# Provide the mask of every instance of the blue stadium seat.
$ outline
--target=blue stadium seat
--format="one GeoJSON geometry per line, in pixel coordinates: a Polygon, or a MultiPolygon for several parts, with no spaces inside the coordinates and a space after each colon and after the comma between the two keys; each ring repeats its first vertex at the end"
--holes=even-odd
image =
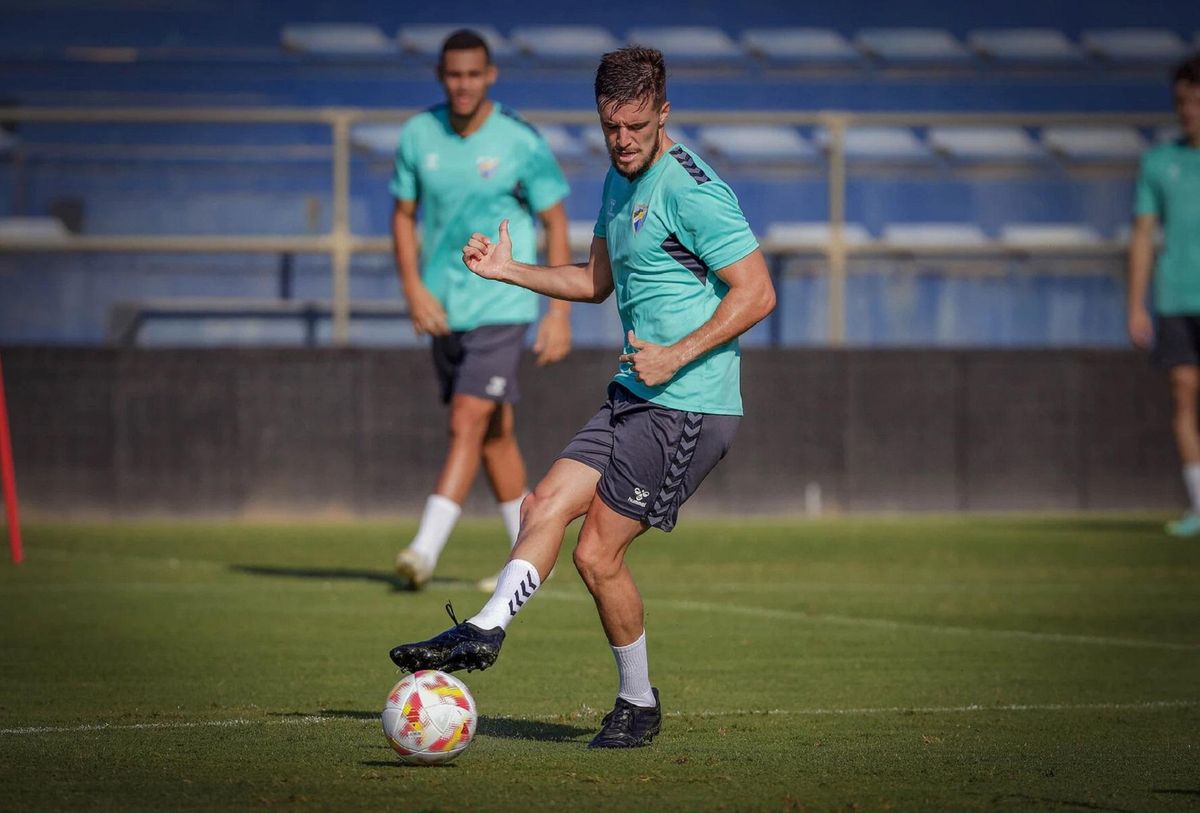
{"type": "Polygon", "coordinates": [[[509,34],[513,45],[522,51],[538,59],[557,61],[596,61],[602,54],[620,47],[620,43],[608,29],[600,26],[578,25],[530,25],[514,27],[509,34]]]}
{"type": "Polygon", "coordinates": [[[1103,239],[1099,232],[1090,225],[1071,223],[1014,223],[1001,226],[999,237],[1000,243],[1007,247],[1033,250],[1050,248],[1057,249],[1092,247],[1102,243],[1103,239]]]}
{"type": "Polygon", "coordinates": [[[330,55],[375,55],[392,53],[397,50],[396,44],[386,36],[377,25],[365,23],[290,23],[283,27],[280,36],[281,45],[288,50],[307,54],[330,55]]]}
{"type": "MultiPolygon", "coordinates": [[[[904,127],[848,127],[845,132],[844,151],[848,160],[859,161],[887,161],[920,162],[930,160],[934,155],[910,128],[904,127]]],[[[817,128],[814,132],[813,140],[827,151],[830,145],[830,133],[824,128],[817,128]]]]}
{"type": "Polygon", "coordinates": [[[855,65],[862,62],[863,56],[839,33],[831,29],[817,28],[754,28],[743,31],[740,40],[744,50],[768,61],[792,65],[855,65]]]}
{"type": "Polygon", "coordinates": [[[1097,161],[1127,161],[1137,159],[1146,147],[1145,141],[1135,128],[1130,127],[1054,126],[1043,129],[1041,137],[1042,142],[1055,152],[1072,161],[1088,162],[1097,161]]]}
{"type": "Polygon", "coordinates": [[[1029,134],[1025,129],[1014,126],[944,126],[930,128],[926,138],[931,146],[955,160],[968,162],[1013,161],[1029,160],[1045,157],[1045,151],[1029,134]]]}
{"type": "Polygon", "coordinates": [[[970,55],[966,48],[946,30],[938,28],[867,28],[858,32],[855,41],[864,52],[887,63],[917,63],[931,65],[961,65],[970,62],[970,55]]]}
{"type": "Polygon", "coordinates": [[[506,38],[493,26],[488,24],[442,23],[406,25],[399,29],[397,38],[401,48],[426,56],[438,57],[442,45],[447,36],[457,30],[465,28],[474,31],[484,39],[495,58],[504,58],[513,54],[513,48],[506,38]]]}
{"type": "Polygon", "coordinates": [[[1081,40],[1088,51],[1105,60],[1115,63],[1152,63],[1161,64],[1170,63],[1183,58],[1188,50],[1184,41],[1176,32],[1161,28],[1102,28],[1082,31],[1081,40]]]}
{"type": "Polygon", "coordinates": [[[817,158],[816,151],[795,128],[784,126],[750,125],[712,125],[698,128],[698,142],[701,149],[715,153],[734,161],[747,162],[800,161],[817,158]]]}
{"type": "Polygon", "coordinates": [[[746,55],[728,35],[719,28],[700,26],[647,26],[630,29],[626,35],[626,42],[631,45],[643,45],[656,48],[663,52],[667,62],[735,62],[744,59],[746,55]]]}
{"type": "MultiPolygon", "coordinates": [[[[822,250],[830,243],[832,231],[828,222],[773,222],[768,225],[764,238],[767,243],[780,250],[822,250]]],[[[869,244],[874,240],[863,224],[853,223],[844,223],[843,228],[843,238],[849,246],[861,246],[869,244]]]]}
{"type": "Polygon", "coordinates": [[[891,223],[884,226],[881,236],[882,241],[892,248],[911,250],[952,247],[957,248],[978,248],[992,244],[978,224],[972,223],[938,223],[891,223]]]}
{"type": "Polygon", "coordinates": [[[1045,28],[1007,28],[1003,29],[977,29],[968,34],[968,43],[975,52],[988,59],[998,63],[1017,65],[1049,65],[1076,64],[1082,62],[1085,56],[1082,50],[1057,29],[1045,28]]]}

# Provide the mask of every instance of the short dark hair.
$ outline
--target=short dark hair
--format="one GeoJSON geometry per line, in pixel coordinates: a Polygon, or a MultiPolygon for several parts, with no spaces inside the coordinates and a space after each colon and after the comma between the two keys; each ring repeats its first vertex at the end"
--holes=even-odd
{"type": "Polygon", "coordinates": [[[439,64],[443,64],[447,51],[482,49],[485,53],[487,63],[491,64],[492,59],[490,49],[485,39],[479,34],[473,30],[464,28],[456,30],[447,36],[442,45],[439,57],[439,64]]]}
{"type": "Polygon", "coordinates": [[[638,46],[629,46],[604,54],[597,69],[595,81],[595,95],[598,106],[611,108],[649,97],[656,108],[666,101],[666,71],[663,55],[659,50],[638,46]]]}
{"type": "Polygon", "coordinates": [[[1196,85],[1200,85],[1200,52],[1198,52],[1178,65],[1173,72],[1173,83],[1184,82],[1196,85]]]}

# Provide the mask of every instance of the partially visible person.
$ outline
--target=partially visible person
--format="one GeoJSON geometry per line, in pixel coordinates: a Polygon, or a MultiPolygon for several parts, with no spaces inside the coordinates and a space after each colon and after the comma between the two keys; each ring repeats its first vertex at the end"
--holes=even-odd
{"type": "MultiPolygon", "coordinates": [[[[451,33],[442,46],[437,73],[447,101],[413,117],[402,129],[390,189],[395,200],[392,227],[397,265],[415,333],[432,336],[432,355],[444,402],[449,404],[447,452],[438,480],[426,502],[416,537],[396,556],[395,570],[419,590],[430,580],[482,462],[512,545],[518,536],[521,502],[527,491],[526,470],[514,430],[514,405],[519,399],[517,371],[528,326],[538,318],[537,294],[476,276],[462,265],[461,248],[480,225],[509,220],[514,255],[527,262],[536,261],[536,220],[544,226],[547,261],[554,266],[570,262],[564,199],[570,190],[549,148],[534,128],[487,94],[498,76],[485,40],[466,29],[451,33]],[[421,210],[420,242],[416,217],[421,210]]],[[[570,350],[569,302],[553,302],[539,325],[534,346],[539,366],[561,360],[570,350]]],[[[481,580],[480,588],[491,591],[495,576],[481,580]]]]}
{"type": "Polygon", "coordinates": [[[1182,134],[1178,140],[1149,149],[1142,157],[1135,195],[1135,217],[1129,255],[1128,334],[1136,346],[1150,350],[1154,364],[1168,372],[1173,408],[1173,429],[1190,503],[1189,511],[1165,527],[1172,536],[1189,537],[1200,535],[1200,426],[1197,407],[1200,390],[1200,52],[1181,64],[1173,73],[1172,92],[1182,134]],[[1161,227],[1163,242],[1155,262],[1155,241],[1161,227]],[[1153,279],[1153,303],[1146,300],[1153,279]]]}

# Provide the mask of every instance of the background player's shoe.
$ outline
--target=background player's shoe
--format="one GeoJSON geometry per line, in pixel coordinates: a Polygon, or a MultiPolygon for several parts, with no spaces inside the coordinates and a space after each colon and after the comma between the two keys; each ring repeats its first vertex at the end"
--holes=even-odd
{"type": "Polygon", "coordinates": [[[486,669],[496,661],[506,632],[500,627],[484,630],[468,622],[458,622],[449,603],[445,607],[456,625],[426,641],[399,645],[390,650],[390,658],[401,669],[410,672],[430,669],[451,672],[465,669],[469,671],[486,669]]]}
{"type": "Polygon", "coordinates": [[[407,579],[414,590],[420,590],[431,580],[433,573],[433,567],[422,554],[409,548],[405,548],[398,553],[395,562],[395,570],[398,575],[407,579]]]}
{"type": "Polygon", "coordinates": [[[647,746],[661,729],[661,704],[658,690],[654,688],[655,707],[649,708],[636,706],[619,697],[612,711],[603,718],[602,728],[589,744],[588,748],[629,748],[647,746]]]}
{"type": "MultiPolygon", "coordinates": [[[[498,583],[499,571],[495,574],[478,580],[476,584],[478,590],[485,593],[490,594],[494,592],[498,583]]],[[[550,579],[554,574],[556,567],[554,567],[542,582],[550,579]]]]}
{"type": "Polygon", "coordinates": [[[1200,514],[1189,512],[1179,519],[1167,523],[1166,528],[1167,533],[1176,537],[1192,537],[1200,535],[1200,514]]]}

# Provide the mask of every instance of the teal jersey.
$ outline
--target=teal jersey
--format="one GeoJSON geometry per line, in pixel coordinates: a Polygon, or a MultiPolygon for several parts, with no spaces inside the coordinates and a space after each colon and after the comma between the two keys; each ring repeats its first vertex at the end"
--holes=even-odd
{"type": "Polygon", "coordinates": [[[1134,208],[1136,215],[1155,215],[1163,227],[1163,243],[1157,259],[1154,276],[1154,295],[1155,311],[1165,315],[1200,314],[1200,150],[1181,141],[1156,147],[1143,154],[1136,186],[1134,208]]]}
{"type": "MultiPolygon", "coordinates": [[[[747,256],[759,247],[732,191],[709,166],[682,145],[675,146],[632,183],[611,167],[605,181],[602,206],[593,234],[606,240],[624,334],[632,330],[637,338],[661,345],[672,345],[710,320],[729,288],[715,272],[747,256]]],[[[741,415],[740,350],[736,337],[692,361],[665,384],[651,387],[639,382],[627,363],[620,366],[614,380],[638,396],[669,408],[703,413],[741,415]]]]}
{"type": "Polygon", "coordinates": [[[519,287],[477,277],[462,264],[462,249],[475,231],[498,239],[498,223],[508,218],[514,260],[536,263],[536,214],[563,200],[570,189],[547,144],[530,124],[496,102],[492,111],[480,129],[464,138],[451,128],[447,105],[439,105],[413,117],[402,129],[389,191],[397,199],[419,201],[421,220],[421,275],[424,283],[445,308],[451,331],[467,331],[483,325],[534,322],[538,313],[537,295],[519,287]]]}

